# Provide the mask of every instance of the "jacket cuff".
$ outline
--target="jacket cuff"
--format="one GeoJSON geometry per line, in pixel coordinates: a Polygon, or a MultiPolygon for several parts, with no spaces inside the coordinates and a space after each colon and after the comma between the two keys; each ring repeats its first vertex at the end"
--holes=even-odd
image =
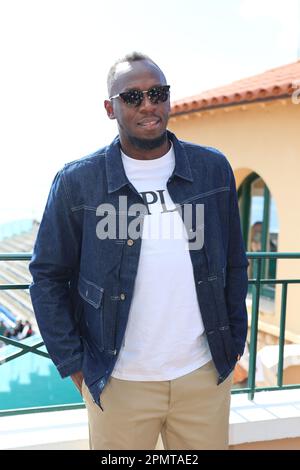
{"type": "Polygon", "coordinates": [[[235,341],[236,346],[237,354],[240,355],[241,358],[244,353],[245,348],[245,344],[243,341],[243,343],[235,341]]]}
{"type": "Polygon", "coordinates": [[[70,359],[63,362],[56,366],[61,377],[64,378],[69,376],[81,370],[82,370],[83,353],[80,353],[70,359]]]}

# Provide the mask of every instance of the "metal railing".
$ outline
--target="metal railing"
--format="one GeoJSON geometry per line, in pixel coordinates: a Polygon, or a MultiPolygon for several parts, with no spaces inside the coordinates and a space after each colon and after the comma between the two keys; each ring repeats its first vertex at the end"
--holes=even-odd
{"type": "Polygon", "coordinates": [[[248,382],[248,387],[232,390],[232,394],[241,393],[249,393],[249,400],[253,400],[255,392],[265,391],[284,390],[300,388],[300,384],[287,385],[283,385],[284,350],[285,336],[286,313],[287,297],[287,290],[288,284],[300,284],[300,279],[261,279],[263,263],[266,259],[300,259],[300,253],[287,253],[265,252],[247,252],[247,257],[254,260],[254,266],[255,278],[249,280],[249,285],[252,285],[252,299],[251,320],[250,343],[248,382]],[[282,284],[282,289],[280,315],[279,346],[279,350],[277,374],[277,386],[257,387],[255,384],[257,349],[258,326],[260,294],[261,286],[267,284],[282,284]]]}
{"type": "MultiPolygon", "coordinates": [[[[250,336],[250,352],[248,378],[248,386],[243,388],[231,390],[233,394],[248,393],[250,400],[253,400],[255,393],[262,391],[286,390],[300,388],[300,384],[287,385],[283,385],[284,351],[285,333],[287,294],[287,290],[288,284],[293,284],[300,283],[300,279],[261,279],[262,267],[265,259],[300,259],[300,253],[253,252],[247,252],[247,258],[254,261],[254,271],[256,275],[253,279],[249,279],[249,284],[252,285],[252,306],[250,336]],[[257,350],[258,326],[260,293],[262,284],[282,284],[280,324],[278,366],[277,375],[277,386],[256,387],[255,383],[257,350]]],[[[44,357],[49,358],[49,353],[39,350],[44,344],[41,340],[32,346],[27,345],[15,340],[0,335],[0,340],[7,344],[18,347],[21,351],[13,353],[5,359],[5,362],[16,359],[21,356],[28,353],[37,354],[44,357]]],[[[50,411],[57,411],[84,408],[84,404],[80,403],[70,404],[8,410],[0,410],[0,417],[3,416],[50,411]]],[[[29,253],[16,253],[12,254],[0,254],[0,261],[30,261],[32,255],[29,253]]],[[[19,289],[28,289],[30,284],[0,284],[0,290],[19,289]]]]}

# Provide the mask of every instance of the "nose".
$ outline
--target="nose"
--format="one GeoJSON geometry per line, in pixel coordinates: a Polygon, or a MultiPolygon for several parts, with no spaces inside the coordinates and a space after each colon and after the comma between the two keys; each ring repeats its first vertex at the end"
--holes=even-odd
{"type": "Polygon", "coordinates": [[[150,110],[155,109],[157,105],[156,104],[151,102],[146,92],[144,92],[143,96],[143,100],[140,106],[140,109],[150,110]]]}

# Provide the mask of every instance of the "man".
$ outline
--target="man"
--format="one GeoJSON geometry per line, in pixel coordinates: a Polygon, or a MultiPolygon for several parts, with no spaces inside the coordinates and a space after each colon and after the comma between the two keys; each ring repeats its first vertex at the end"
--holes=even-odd
{"type": "Polygon", "coordinates": [[[170,110],[169,87],[162,71],[149,57],[134,53],[115,63],[108,75],[108,98],[104,103],[108,118],[117,120],[119,135],[110,145],[87,157],[68,164],[57,174],[53,183],[39,231],[30,268],[33,278],[30,292],[39,327],[50,355],[62,377],[71,376],[85,400],[89,419],[91,449],[154,449],[160,432],[165,449],[226,449],[228,444],[228,422],[232,373],[237,360],[243,352],[247,328],[245,299],[247,290],[247,261],[242,240],[234,177],[227,159],[216,150],[180,141],[166,129],[170,110]]]}

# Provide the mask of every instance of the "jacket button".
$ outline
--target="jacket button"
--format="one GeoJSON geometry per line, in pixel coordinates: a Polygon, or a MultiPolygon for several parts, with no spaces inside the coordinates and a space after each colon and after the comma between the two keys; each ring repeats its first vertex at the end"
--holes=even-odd
{"type": "Polygon", "coordinates": [[[124,293],[121,293],[120,295],[120,299],[123,300],[125,300],[126,297],[124,293]]]}
{"type": "Polygon", "coordinates": [[[128,247],[129,246],[132,246],[134,243],[135,242],[131,239],[130,238],[127,242],[128,247]]]}

